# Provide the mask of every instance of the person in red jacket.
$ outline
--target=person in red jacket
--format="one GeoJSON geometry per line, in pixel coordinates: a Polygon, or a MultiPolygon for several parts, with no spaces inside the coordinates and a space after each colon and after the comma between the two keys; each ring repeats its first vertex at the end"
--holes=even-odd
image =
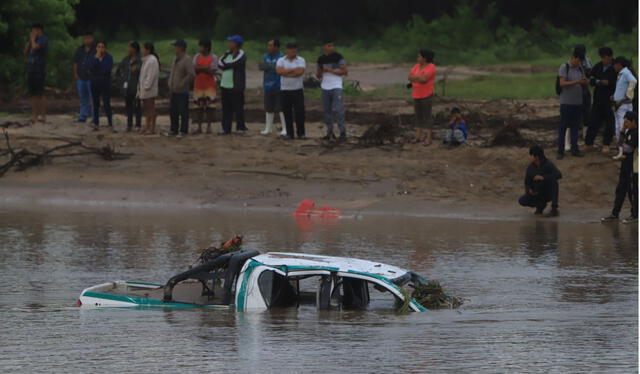
{"type": "Polygon", "coordinates": [[[416,130],[414,142],[423,142],[427,146],[432,143],[433,133],[432,103],[434,92],[434,84],[436,76],[436,67],[434,64],[434,52],[427,50],[421,50],[417,57],[417,62],[412,68],[408,76],[409,85],[412,89],[412,97],[414,100],[414,106],[416,123],[415,124],[416,130]]]}

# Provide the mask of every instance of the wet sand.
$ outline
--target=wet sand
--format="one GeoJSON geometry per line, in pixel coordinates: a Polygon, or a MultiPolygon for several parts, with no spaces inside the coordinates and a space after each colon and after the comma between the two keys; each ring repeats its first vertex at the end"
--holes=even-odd
{"type": "MultiPolygon", "coordinates": [[[[249,134],[227,136],[205,135],[189,136],[182,139],[124,133],[92,132],[87,125],[73,124],[69,115],[51,115],[47,124],[8,128],[13,147],[40,150],[60,143],[56,137],[78,140],[93,146],[113,145],[118,151],[134,154],[128,160],[106,161],[94,155],[56,159],[46,164],[20,172],[11,171],[0,178],[0,199],[3,203],[80,204],[91,205],[181,207],[205,208],[210,207],[277,209],[292,210],[304,197],[350,212],[379,212],[461,217],[485,217],[495,219],[530,219],[531,210],[517,207],[517,198],[523,191],[523,174],[528,161],[527,147],[487,147],[486,143],[496,129],[490,128],[472,129],[469,144],[453,148],[436,143],[428,147],[417,144],[390,144],[374,147],[360,147],[356,140],[368,126],[350,125],[350,143],[329,147],[320,140],[325,127],[319,122],[307,123],[308,139],[292,141],[261,135],[262,123],[251,122],[249,134]]],[[[594,151],[583,158],[569,157],[556,163],[563,173],[560,194],[562,220],[590,222],[609,211],[613,201],[618,165],[604,155],[594,151]]],[[[549,128],[521,128],[524,136],[552,144],[555,133],[549,128]]],[[[123,130],[124,116],[116,114],[115,121],[117,129],[123,130]]],[[[159,128],[166,131],[168,117],[159,116],[159,128]]],[[[23,118],[8,116],[0,121],[24,121],[23,118]]]]}

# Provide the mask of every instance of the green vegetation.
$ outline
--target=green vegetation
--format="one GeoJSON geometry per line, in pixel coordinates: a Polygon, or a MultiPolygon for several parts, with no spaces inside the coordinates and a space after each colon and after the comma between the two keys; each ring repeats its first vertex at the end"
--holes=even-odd
{"type": "Polygon", "coordinates": [[[390,62],[413,61],[419,49],[426,48],[436,51],[436,60],[441,64],[480,65],[503,63],[525,63],[539,65],[557,65],[566,59],[576,44],[585,44],[592,59],[597,59],[597,47],[609,45],[617,55],[623,54],[629,57],[637,55],[638,35],[637,27],[630,33],[622,33],[610,25],[595,24],[591,33],[583,35],[578,35],[566,30],[555,27],[539,19],[533,21],[533,26],[529,31],[511,24],[506,17],[499,15],[494,5],[490,6],[483,17],[478,17],[470,6],[464,5],[458,7],[454,16],[445,15],[430,22],[425,21],[422,17],[416,16],[406,25],[395,25],[386,29],[379,39],[352,43],[350,47],[344,50],[346,56],[352,51],[351,61],[360,60],[374,62],[390,62]]]}
{"type": "MultiPolygon", "coordinates": [[[[478,75],[462,80],[449,80],[446,85],[445,93],[447,97],[451,97],[463,99],[543,99],[557,97],[554,88],[556,75],[552,73],[540,73],[538,74],[502,74],[478,75]]],[[[441,95],[441,87],[437,87],[437,92],[441,95]]]]}
{"type": "MultiPolygon", "coordinates": [[[[469,4],[458,6],[451,15],[444,15],[429,21],[417,15],[405,24],[396,24],[365,35],[339,35],[338,49],[350,63],[413,63],[419,49],[427,48],[436,51],[436,62],[438,66],[456,65],[524,64],[556,67],[566,60],[575,44],[585,44],[592,62],[598,61],[597,48],[604,45],[612,47],[616,55],[637,56],[638,35],[636,26],[630,33],[624,33],[609,25],[594,24],[591,33],[577,34],[566,29],[555,27],[542,19],[533,19],[531,29],[525,29],[512,23],[491,4],[480,15],[469,4]]],[[[80,0],[37,0],[26,2],[18,0],[4,0],[0,10],[0,57],[4,63],[0,76],[0,85],[12,94],[23,88],[25,59],[21,52],[28,35],[30,23],[35,20],[46,25],[45,32],[50,39],[47,85],[63,89],[69,88],[71,81],[70,61],[74,50],[80,43],[79,39],[73,39],[67,32],[75,17],[74,7],[80,0]]],[[[463,95],[470,98],[512,97],[517,98],[539,98],[553,95],[553,76],[544,74],[527,76],[503,74],[470,78],[464,81],[449,81],[447,88],[447,96],[463,95]]],[[[141,44],[148,40],[153,41],[162,64],[166,68],[174,55],[171,43],[180,36],[188,41],[190,55],[197,51],[198,36],[206,34],[207,30],[177,31],[141,28],[136,31],[124,30],[117,32],[96,30],[96,38],[107,40],[109,51],[117,62],[125,55],[127,40],[137,39],[141,44]]],[[[213,51],[220,56],[226,47],[225,36],[231,32],[233,13],[223,9],[218,14],[215,24],[208,33],[214,35],[213,51]]],[[[296,37],[301,47],[300,53],[311,64],[321,52],[319,36],[309,34],[296,37]]],[[[251,64],[255,63],[264,52],[267,36],[260,39],[248,38],[244,48],[251,64]]],[[[289,36],[280,36],[282,44],[295,39],[289,36]]],[[[383,95],[383,92],[373,91],[361,95],[383,95]]],[[[248,34],[263,35],[255,30],[248,34]]],[[[400,91],[394,88],[384,92],[400,91]]],[[[637,61],[633,62],[637,72],[637,61]]]]}
{"type": "Polygon", "coordinates": [[[75,13],[72,7],[79,0],[34,0],[30,1],[14,0],[3,0],[0,9],[0,61],[2,61],[2,68],[0,72],[0,86],[7,87],[9,92],[15,92],[23,86],[25,78],[25,58],[23,54],[23,49],[29,37],[30,25],[36,21],[45,25],[45,33],[49,38],[49,59],[47,65],[47,85],[63,88],[68,88],[70,81],[70,62],[75,44],[69,33],[67,27],[75,21],[75,13]]]}

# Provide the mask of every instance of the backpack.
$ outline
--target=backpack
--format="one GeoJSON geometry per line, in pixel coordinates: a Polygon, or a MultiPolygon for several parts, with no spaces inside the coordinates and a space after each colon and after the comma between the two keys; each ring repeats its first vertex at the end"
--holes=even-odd
{"type": "MultiPolygon", "coordinates": [[[[555,90],[557,95],[560,95],[562,91],[562,87],[560,85],[560,75],[557,75],[556,78],[555,90]]],[[[569,63],[565,63],[566,74],[568,77],[569,67],[569,63]]]]}
{"type": "MultiPolygon", "coordinates": [[[[560,77],[558,74],[556,77],[556,91],[557,95],[560,95],[562,91],[562,87],[560,85],[560,77]]],[[[566,74],[568,79],[569,66],[569,63],[565,63],[566,74]]],[[[578,66],[579,70],[582,72],[583,76],[587,77],[586,76],[585,72],[582,66],[578,66]]],[[[583,97],[585,93],[586,93],[583,89],[583,97]]],[[[587,87],[587,91],[588,93],[588,89],[587,87]]],[[[589,96],[589,100],[590,102],[590,98],[589,96]]]]}

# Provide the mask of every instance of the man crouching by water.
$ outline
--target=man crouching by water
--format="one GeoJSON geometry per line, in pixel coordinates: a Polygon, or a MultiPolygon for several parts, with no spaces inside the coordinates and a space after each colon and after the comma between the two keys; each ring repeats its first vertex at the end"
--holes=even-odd
{"type": "Polygon", "coordinates": [[[526,171],[525,180],[525,194],[519,198],[520,205],[528,207],[536,207],[535,214],[538,215],[542,214],[547,205],[547,202],[551,201],[552,207],[551,211],[545,216],[550,217],[555,217],[559,215],[558,207],[559,189],[558,180],[562,178],[562,174],[553,163],[546,158],[544,154],[544,150],[539,146],[532,146],[529,151],[529,158],[531,162],[526,171]]]}

